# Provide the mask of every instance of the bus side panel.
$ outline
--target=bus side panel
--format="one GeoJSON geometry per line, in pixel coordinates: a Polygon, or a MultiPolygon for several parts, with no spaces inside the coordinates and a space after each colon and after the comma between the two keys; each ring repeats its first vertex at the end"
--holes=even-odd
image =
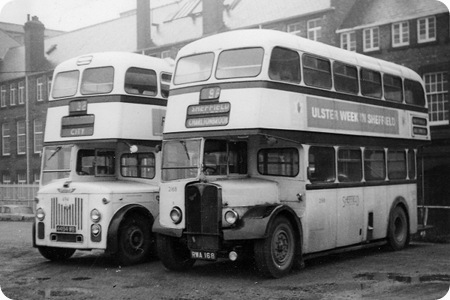
{"type": "Polygon", "coordinates": [[[340,247],[360,243],[364,237],[364,220],[365,212],[364,198],[363,196],[364,192],[362,187],[346,188],[337,189],[337,242],[337,247],[340,247]]]}

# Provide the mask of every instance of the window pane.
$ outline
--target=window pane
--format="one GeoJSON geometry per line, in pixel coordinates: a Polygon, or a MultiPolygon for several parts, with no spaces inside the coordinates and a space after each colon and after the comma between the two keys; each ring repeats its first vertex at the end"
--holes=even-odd
{"type": "Polygon", "coordinates": [[[195,55],[181,58],[177,63],[174,80],[174,84],[181,84],[193,82],[204,81],[208,79],[211,75],[213,65],[214,55],[213,53],[205,53],[203,54],[195,55]]]}
{"type": "Polygon", "coordinates": [[[335,171],[335,152],[334,148],[330,147],[318,147],[314,146],[309,149],[309,155],[308,178],[312,183],[329,182],[334,182],[336,178],[335,171]]]}
{"type": "Polygon", "coordinates": [[[361,69],[361,92],[363,95],[377,98],[381,98],[382,93],[381,78],[381,74],[378,72],[373,71],[365,69],[361,69]]]}
{"type": "Polygon", "coordinates": [[[408,176],[411,180],[416,178],[416,158],[414,150],[410,149],[408,152],[408,176]]]}
{"type": "Polygon", "coordinates": [[[216,77],[219,79],[229,78],[250,77],[255,77],[260,73],[261,69],[264,51],[262,48],[250,48],[248,49],[240,49],[223,51],[219,56],[217,68],[216,73],[216,77]]]}
{"type": "Polygon", "coordinates": [[[88,94],[107,93],[111,92],[113,88],[114,70],[112,67],[103,67],[101,68],[96,68],[86,69],[83,73],[81,87],[81,94],[88,94]]]}
{"type": "Polygon", "coordinates": [[[157,94],[157,79],[156,72],[153,70],[137,68],[133,67],[128,69],[125,75],[125,90],[127,93],[134,94],[153,96],[157,94]]]}
{"type": "Polygon", "coordinates": [[[385,180],[386,175],[385,158],[385,154],[384,150],[374,150],[366,149],[364,152],[364,171],[365,179],[368,181],[385,180]]]}
{"type": "Polygon", "coordinates": [[[70,71],[68,72],[63,72],[57,74],[54,81],[52,94],[53,98],[57,98],[71,96],[75,95],[78,87],[79,71],[70,71]]]}
{"type": "Polygon", "coordinates": [[[388,178],[392,180],[399,179],[406,179],[406,175],[407,171],[406,166],[406,152],[403,150],[389,150],[388,153],[388,178]]]}
{"type": "Polygon", "coordinates": [[[327,60],[314,57],[307,55],[303,55],[303,66],[304,78],[305,84],[312,86],[324,88],[331,88],[332,83],[331,76],[331,71],[330,62],[327,60]]]}
{"type": "Polygon", "coordinates": [[[383,76],[384,92],[385,99],[398,102],[402,102],[403,100],[403,96],[402,81],[400,77],[392,76],[393,75],[384,74],[383,76]]]}
{"type": "Polygon", "coordinates": [[[424,91],[422,85],[418,82],[406,79],[405,82],[405,97],[406,103],[422,106],[425,106],[425,100],[424,91]]]}
{"type": "Polygon", "coordinates": [[[340,148],[338,152],[338,180],[341,182],[360,182],[362,179],[362,155],[360,149],[346,149],[340,148]]]}
{"type": "Polygon", "coordinates": [[[299,55],[297,52],[290,50],[277,47],[273,49],[270,62],[269,69],[269,77],[274,80],[284,81],[288,82],[299,83],[300,81],[300,60],[299,55]]]}
{"type": "Polygon", "coordinates": [[[333,62],[334,79],[335,89],[338,91],[350,93],[357,94],[359,89],[358,84],[357,68],[353,66],[346,65],[342,63],[338,62],[333,62]]]}
{"type": "Polygon", "coordinates": [[[294,148],[287,149],[283,148],[281,149],[263,149],[259,151],[258,156],[258,172],[264,175],[285,176],[294,177],[298,174],[299,170],[299,157],[298,150],[294,148]]]}

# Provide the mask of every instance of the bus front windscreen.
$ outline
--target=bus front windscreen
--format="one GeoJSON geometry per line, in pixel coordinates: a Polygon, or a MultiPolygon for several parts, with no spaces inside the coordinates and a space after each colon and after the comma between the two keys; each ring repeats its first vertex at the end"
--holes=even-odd
{"type": "Polygon", "coordinates": [[[199,163],[201,139],[197,139],[195,140],[183,140],[167,141],[163,142],[163,148],[162,179],[166,181],[190,178],[196,178],[199,174],[199,163]]]}
{"type": "Polygon", "coordinates": [[[69,178],[70,172],[70,162],[71,152],[74,146],[70,145],[65,145],[63,146],[49,146],[44,148],[43,155],[43,167],[41,179],[41,184],[42,186],[46,185],[54,180],[65,179],[69,178]]]}
{"type": "Polygon", "coordinates": [[[213,66],[214,57],[214,53],[204,53],[202,54],[194,55],[181,58],[177,63],[174,78],[174,84],[176,85],[195,82],[205,81],[210,78],[213,66]]]}

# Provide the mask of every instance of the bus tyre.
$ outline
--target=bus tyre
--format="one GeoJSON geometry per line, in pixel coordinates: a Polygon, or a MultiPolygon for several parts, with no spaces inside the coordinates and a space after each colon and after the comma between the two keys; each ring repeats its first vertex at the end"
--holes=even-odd
{"type": "Polygon", "coordinates": [[[132,216],[126,218],[121,225],[119,231],[117,259],[118,263],[122,265],[133,265],[144,261],[149,258],[153,243],[151,231],[151,224],[144,218],[140,216],[132,216]]]}
{"type": "Polygon", "coordinates": [[[391,249],[397,251],[402,249],[408,245],[410,236],[409,235],[409,230],[408,221],[404,210],[401,206],[396,206],[392,212],[390,216],[389,224],[388,229],[388,244],[391,249]]]}
{"type": "Polygon", "coordinates": [[[191,268],[196,260],[191,258],[190,252],[186,245],[179,240],[179,239],[164,235],[158,234],[157,237],[157,243],[158,255],[164,266],[168,269],[174,271],[182,271],[187,270],[191,268]]]}
{"type": "Polygon", "coordinates": [[[76,251],[75,249],[65,248],[45,247],[38,247],[38,250],[42,256],[49,260],[54,261],[61,261],[69,259],[75,252],[76,251]]]}
{"type": "Polygon", "coordinates": [[[294,232],[291,223],[284,217],[278,217],[270,226],[266,239],[256,241],[254,246],[255,260],[256,266],[263,275],[268,277],[279,278],[288,274],[295,262],[296,242],[294,232]]]}

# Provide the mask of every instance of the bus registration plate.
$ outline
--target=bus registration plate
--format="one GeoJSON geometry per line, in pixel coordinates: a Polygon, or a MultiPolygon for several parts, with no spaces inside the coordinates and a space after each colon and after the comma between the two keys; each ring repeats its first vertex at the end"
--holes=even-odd
{"type": "Polygon", "coordinates": [[[193,259],[208,260],[213,261],[217,260],[217,255],[215,252],[207,251],[191,251],[191,258],[193,259]]]}
{"type": "Polygon", "coordinates": [[[69,233],[75,233],[76,231],[76,227],[74,226],[67,226],[59,225],[56,227],[56,231],[58,232],[69,233]]]}

